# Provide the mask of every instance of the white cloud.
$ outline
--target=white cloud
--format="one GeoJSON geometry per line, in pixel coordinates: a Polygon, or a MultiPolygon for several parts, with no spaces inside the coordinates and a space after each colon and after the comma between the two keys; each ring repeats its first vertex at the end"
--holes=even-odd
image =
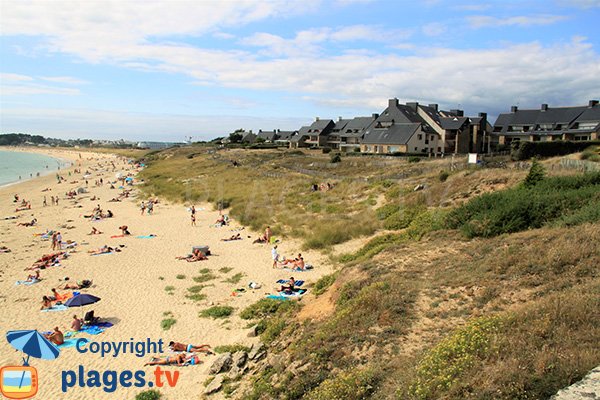
{"type": "Polygon", "coordinates": [[[89,83],[89,82],[78,78],[66,76],[57,76],[53,77],[39,77],[39,79],[50,82],[60,83],[61,84],[76,85],[80,85],[89,83]]]}
{"type": "Polygon", "coordinates": [[[560,5],[566,7],[575,7],[585,9],[596,8],[600,8],[600,0],[557,0],[556,2],[560,5]]]}
{"type": "Polygon", "coordinates": [[[0,73],[0,92],[3,96],[26,95],[48,94],[69,95],[77,95],[81,93],[78,89],[56,86],[50,86],[39,81],[47,81],[61,84],[79,82],[80,83],[85,82],[71,77],[41,77],[38,79],[26,75],[10,73],[0,73]]]}
{"type": "Polygon", "coordinates": [[[445,33],[447,29],[446,25],[437,22],[433,22],[425,25],[422,28],[422,32],[427,36],[428,36],[432,37],[441,35],[445,33]]]}
{"type": "Polygon", "coordinates": [[[499,18],[490,16],[479,15],[477,16],[468,16],[467,21],[472,28],[492,27],[509,26],[521,26],[525,27],[539,25],[549,25],[567,19],[567,16],[551,15],[527,16],[516,16],[503,18],[499,18]]]}
{"type": "Polygon", "coordinates": [[[211,35],[214,37],[220,39],[226,40],[230,40],[235,38],[235,35],[229,33],[223,32],[215,32],[211,35]]]}

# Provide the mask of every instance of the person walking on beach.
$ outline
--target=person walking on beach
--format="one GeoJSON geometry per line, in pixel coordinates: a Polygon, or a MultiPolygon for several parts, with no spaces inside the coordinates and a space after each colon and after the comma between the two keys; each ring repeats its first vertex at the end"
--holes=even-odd
{"type": "Polygon", "coordinates": [[[59,204],[59,198],[57,195],[55,198],[55,203],[57,207],[59,204]]]}
{"type": "Polygon", "coordinates": [[[52,238],[51,236],[52,244],[52,250],[54,251],[56,249],[57,241],[57,232],[53,232],[55,233],[52,233],[52,238]]]}
{"type": "Polygon", "coordinates": [[[62,250],[62,236],[60,232],[57,232],[56,237],[56,246],[58,250],[62,250]]]}
{"type": "Polygon", "coordinates": [[[43,207],[46,207],[47,205],[47,200],[46,196],[44,196],[43,201],[43,207]]]}
{"type": "Polygon", "coordinates": [[[191,214],[191,226],[195,226],[194,227],[196,226],[196,218],[195,214],[191,214]]]}
{"type": "Polygon", "coordinates": [[[51,205],[54,206],[55,200],[54,201],[54,196],[51,196],[51,205]]]}
{"type": "Polygon", "coordinates": [[[147,214],[150,215],[152,214],[153,210],[153,204],[154,206],[153,200],[149,200],[147,204],[147,214]]]}
{"type": "Polygon", "coordinates": [[[141,215],[144,215],[145,209],[146,211],[146,206],[144,201],[143,200],[140,207],[141,211],[141,215]]]}
{"type": "Polygon", "coordinates": [[[272,232],[270,226],[266,226],[268,227],[265,230],[265,238],[267,243],[271,243],[270,242],[272,236],[272,232]]]}
{"type": "Polygon", "coordinates": [[[275,245],[272,250],[273,266],[273,268],[277,268],[278,267],[279,255],[277,249],[277,245],[275,245]]]}

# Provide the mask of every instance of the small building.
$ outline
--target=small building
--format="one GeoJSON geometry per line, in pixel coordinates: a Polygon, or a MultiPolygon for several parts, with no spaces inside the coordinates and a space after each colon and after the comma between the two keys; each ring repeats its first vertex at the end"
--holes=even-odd
{"type": "Polygon", "coordinates": [[[277,137],[274,142],[276,145],[281,146],[289,147],[290,145],[290,140],[294,135],[298,133],[298,131],[284,131],[278,130],[277,133],[277,137]]]}
{"type": "Polygon", "coordinates": [[[274,143],[278,136],[277,130],[267,131],[259,130],[257,136],[257,140],[260,139],[266,143],[274,143]]]}
{"type": "Polygon", "coordinates": [[[512,106],[510,112],[500,114],[494,124],[493,133],[499,145],[507,145],[514,141],[543,141],[566,140],[583,141],[598,140],[600,131],[600,108],[598,100],[590,100],[587,106],[561,107],[551,107],[543,103],[539,109],[531,109],[521,110],[516,106],[512,106]]]}

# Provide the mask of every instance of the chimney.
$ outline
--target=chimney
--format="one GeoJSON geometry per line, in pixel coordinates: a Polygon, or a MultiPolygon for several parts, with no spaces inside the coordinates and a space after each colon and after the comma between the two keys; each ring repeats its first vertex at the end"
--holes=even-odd
{"type": "Polygon", "coordinates": [[[319,121],[320,119],[321,118],[317,116],[316,118],[315,116],[315,122],[319,121]]]}
{"type": "Polygon", "coordinates": [[[482,127],[486,127],[485,126],[487,122],[487,113],[483,112],[479,112],[478,115],[481,119],[480,123],[482,127]]]}
{"type": "Polygon", "coordinates": [[[273,133],[277,133],[278,130],[277,129],[273,129],[273,133]]]}
{"type": "Polygon", "coordinates": [[[546,103],[542,104],[541,105],[541,111],[547,111],[548,109],[548,104],[544,104],[546,103]]]}
{"type": "Polygon", "coordinates": [[[452,109],[451,108],[450,113],[455,115],[459,117],[463,117],[464,115],[464,111],[459,109],[452,109]]]}
{"type": "Polygon", "coordinates": [[[597,100],[590,100],[588,104],[589,109],[590,108],[592,108],[597,105],[598,105],[599,101],[597,100]]]}
{"type": "Polygon", "coordinates": [[[389,99],[388,103],[388,107],[390,108],[397,107],[399,103],[397,98],[392,98],[394,99],[389,99]]]}
{"type": "Polygon", "coordinates": [[[511,113],[516,113],[518,111],[518,107],[516,106],[511,106],[511,113]]]}
{"type": "Polygon", "coordinates": [[[342,121],[342,116],[339,116],[338,119],[338,121],[342,121]]]}
{"type": "Polygon", "coordinates": [[[374,120],[378,118],[379,116],[379,114],[377,113],[373,113],[372,115],[372,119],[374,119],[374,120]]]}
{"type": "Polygon", "coordinates": [[[408,102],[407,101],[406,106],[410,108],[414,111],[416,112],[419,103],[417,102],[408,102]]]}
{"type": "Polygon", "coordinates": [[[437,113],[438,109],[438,104],[429,104],[429,107],[434,109],[437,113]]]}

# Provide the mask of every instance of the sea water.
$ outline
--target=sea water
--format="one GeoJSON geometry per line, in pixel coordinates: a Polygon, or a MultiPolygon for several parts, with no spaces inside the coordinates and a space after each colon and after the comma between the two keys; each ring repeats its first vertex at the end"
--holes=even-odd
{"type": "Polygon", "coordinates": [[[67,167],[71,162],[36,153],[31,153],[16,151],[6,151],[0,150],[0,186],[18,182],[33,178],[39,175],[44,175],[57,170],[67,167]]]}

